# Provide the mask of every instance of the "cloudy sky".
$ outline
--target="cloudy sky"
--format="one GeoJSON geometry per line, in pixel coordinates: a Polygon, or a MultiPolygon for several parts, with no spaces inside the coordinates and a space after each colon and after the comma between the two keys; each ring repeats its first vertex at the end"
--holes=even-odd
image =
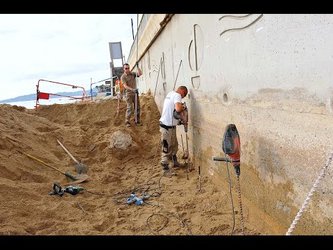
{"type": "MultiPolygon", "coordinates": [[[[133,41],[131,19],[133,19],[134,34],[136,32],[137,14],[0,14],[0,100],[11,98],[22,95],[36,93],[36,85],[39,79],[44,79],[53,81],[73,84],[83,86],[89,92],[91,81],[96,82],[110,77],[110,61],[109,42],[121,42],[123,54],[127,59],[133,41]]],[[[43,84],[39,90],[52,93],[52,84],[43,84]]],[[[73,91],[64,88],[61,91],[73,91]]],[[[122,61],[117,60],[116,64],[122,61]]]]}

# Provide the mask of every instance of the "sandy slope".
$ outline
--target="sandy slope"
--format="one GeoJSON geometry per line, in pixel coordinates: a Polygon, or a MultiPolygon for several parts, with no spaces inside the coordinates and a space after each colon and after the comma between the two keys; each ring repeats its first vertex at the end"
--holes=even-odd
{"type": "MultiPolygon", "coordinates": [[[[159,164],[160,154],[159,112],[151,96],[141,96],[141,105],[143,126],[128,128],[124,126],[125,102],[121,102],[119,116],[116,117],[117,101],[109,99],[104,101],[44,106],[37,111],[15,106],[0,105],[0,212],[0,235],[191,235],[219,235],[242,234],[238,205],[235,203],[235,225],[233,221],[233,216],[228,190],[223,190],[208,176],[201,176],[201,191],[198,190],[198,172],[195,168],[189,174],[189,180],[184,168],[176,170],[177,175],[170,178],[162,176],[161,168],[159,164]],[[57,143],[57,138],[62,142],[75,158],[89,167],[88,174],[91,179],[78,185],[86,189],[75,196],[66,192],[62,197],[56,195],[49,195],[55,182],[65,185],[67,178],[62,174],[26,156],[23,151],[64,172],[75,174],[74,162],[57,143]],[[112,134],[118,131],[131,136],[133,143],[126,149],[112,148],[110,143],[112,134]],[[145,193],[150,196],[143,205],[128,205],[126,201],[132,191],[139,197],[145,193]]],[[[264,234],[254,225],[249,223],[247,217],[248,208],[244,208],[245,230],[246,235],[264,234]]]]}

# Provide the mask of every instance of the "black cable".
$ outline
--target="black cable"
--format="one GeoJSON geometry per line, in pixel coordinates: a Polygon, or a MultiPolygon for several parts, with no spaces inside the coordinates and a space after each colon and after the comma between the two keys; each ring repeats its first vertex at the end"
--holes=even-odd
{"type": "MultiPolygon", "coordinates": [[[[231,202],[232,209],[233,219],[233,224],[232,228],[231,235],[233,235],[235,226],[235,214],[233,200],[231,185],[231,181],[229,169],[228,163],[226,160],[227,172],[228,176],[229,190],[231,202]]],[[[226,153],[225,156],[226,158],[226,153]]]]}
{"type": "Polygon", "coordinates": [[[147,227],[148,227],[151,232],[153,232],[154,235],[156,233],[154,232],[158,232],[160,231],[168,224],[169,220],[169,218],[167,216],[160,213],[154,213],[149,216],[148,217],[146,220],[147,227]],[[165,223],[163,225],[156,229],[153,229],[151,228],[149,223],[150,219],[154,216],[156,216],[157,215],[161,216],[165,218],[166,218],[165,223]]]}
{"type": "MultiPolygon", "coordinates": [[[[152,178],[148,179],[145,184],[139,185],[129,190],[125,190],[115,193],[113,199],[115,203],[120,204],[127,204],[126,199],[128,198],[129,194],[141,193],[142,196],[154,197],[158,197],[161,195],[161,191],[160,182],[161,177],[160,176],[158,183],[158,187],[154,188],[151,188],[152,185],[156,184],[156,181],[152,180],[152,178]],[[151,195],[150,193],[149,195],[148,190],[153,191],[151,195]]],[[[150,203],[146,202],[143,202],[150,205],[157,206],[150,203]]]]}

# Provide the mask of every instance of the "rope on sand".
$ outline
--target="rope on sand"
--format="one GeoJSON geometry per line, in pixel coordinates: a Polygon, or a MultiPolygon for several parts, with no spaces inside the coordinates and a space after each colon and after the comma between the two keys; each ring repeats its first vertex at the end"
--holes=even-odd
{"type": "Polygon", "coordinates": [[[303,213],[306,209],[313,194],[317,187],[318,187],[319,183],[321,180],[325,175],[326,171],[330,165],[332,161],[333,155],[333,151],[327,161],[326,165],[322,168],[322,170],[319,175],[317,179],[313,185],[306,198],[302,206],[298,212],[294,220],[290,226],[286,234],[287,235],[291,235],[296,225],[303,213]]]}

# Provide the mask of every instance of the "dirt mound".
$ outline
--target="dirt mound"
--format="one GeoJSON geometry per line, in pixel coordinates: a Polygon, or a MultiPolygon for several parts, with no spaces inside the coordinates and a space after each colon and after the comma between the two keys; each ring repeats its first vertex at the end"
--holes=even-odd
{"type": "MultiPolygon", "coordinates": [[[[241,234],[239,215],[235,206],[236,226],[233,222],[233,213],[228,192],[219,189],[207,175],[201,179],[202,190],[198,192],[198,173],[196,169],[187,175],[186,169],[175,170],[176,176],[163,177],[160,163],[160,152],[159,113],[152,96],[140,96],[142,115],[142,126],[132,126],[128,128],[124,124],[126,107],[125,102],[121,101],[119,114],[117,117],[117,100],[111,99],[98,102],[84,102],[80,103],[43,106],[37,111],[15,106],[0,105],[0,194],[1,198],[0,235],[190,235],[218,235],[241,234]],[[50,195],[56,182],[64,188],[69,180],[65,175],[27,156],[28,154],[61,171],[76,174],[74,167],[75,163],[57,142],[57,138],[67,148],[76,159],[89,167],[88,175],[90,179],[86,182],[75,185],[84,188],[77,194],[50,195]],[[111,137],[116,131],[131,136],[131,145],[124,149],[111,146],[111,137]],[[140,205],[126,203],[132,193],[146,202],[140,205]]],[[[244,234],[258,234],[254,226],[245,223],[244,234]]]]}

